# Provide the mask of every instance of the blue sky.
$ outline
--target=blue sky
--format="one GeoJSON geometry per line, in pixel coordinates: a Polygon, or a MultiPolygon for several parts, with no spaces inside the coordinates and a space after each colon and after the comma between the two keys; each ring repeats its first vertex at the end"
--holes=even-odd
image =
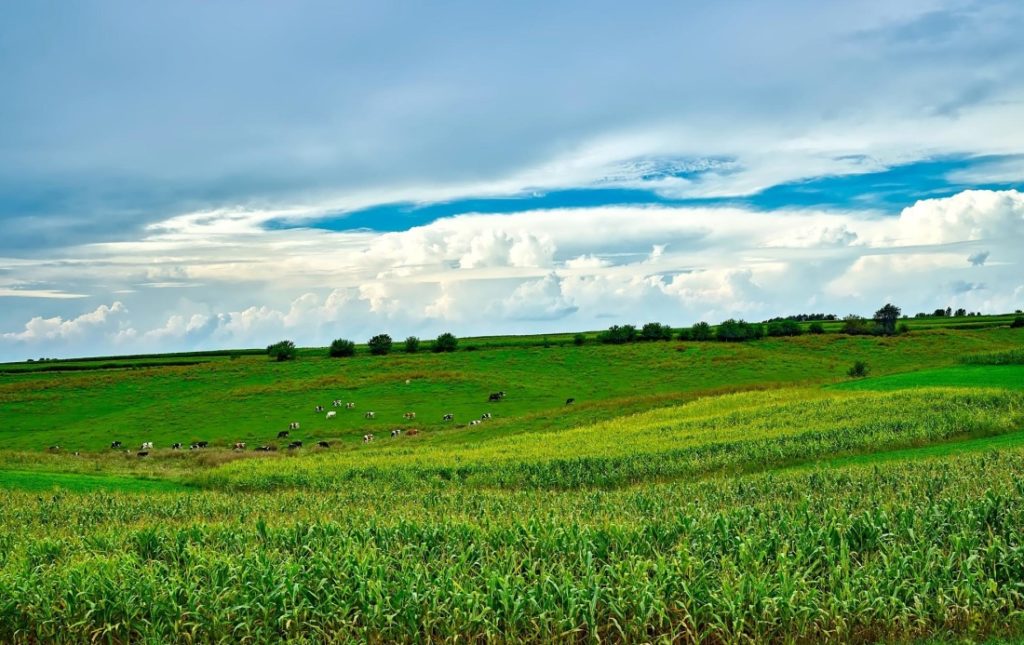
{"type": "Polygon", "coordinates": [[[307,344],[374,334],[543,332],[658,319],[678,325],[733,316],[755,319],[808,309],[867,313],[889,298],[911,311],[951,305],[992,312],[1024,307],[1019,253],[1024,215],[1024,54],[1018,43],[1024,20],[1021,3],[923,0],[834,3],[737,1],[724,3],[434,3],[173,3],[161,6],[128,2],[10,3],[0,9],[0,227],[0,359],[258,345],[286,336],[307,344]]]}

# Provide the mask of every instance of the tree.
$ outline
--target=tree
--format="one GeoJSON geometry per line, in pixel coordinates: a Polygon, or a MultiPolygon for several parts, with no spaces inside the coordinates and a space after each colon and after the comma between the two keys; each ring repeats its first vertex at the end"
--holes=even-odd
{"type": "Polygon", "coordinates": [[[671,340],[672,334],[672,330],[670,326],[652,322],[644,325],[641,330],[639,336],[640,340],[650,341],[665,340],[671,340]]]}
{"type": "Polygon", "coordinates": [[[355,343],[349,340],[340,338],[333,340],[329,348],[329,357],[350,357],[355,355],[355,343]]]}
{"type": "Polygon", "coordinates": [[[947,317],[951,317],[952,315],[952,309],[951,307],[947,307],[945,311],[945,316],[947,317]]]}
{"type": "Polygon", "coordinates": [[[825,332],[824,326],[819,322],[812,322],[807,329],[810,334],[824,334],[825,332]]]}
{"type": "Polygon", "coordinates": [[[368,346],[371,354],[376,355],[385,355],[390,353],[393,343],[391,337],[387,334],[378,334],[370,339],[368,342],[368,346]]]}
{"type": "Polygon", "coordinates": [[[769,336],[796,336],[800,335],[804,332],[798,323],[792,320],[785,320],[768,323],[765,333],[769,336]]]}
{"type": "Polygon", "coordinates": [[[691,326],[690,335],[693,341],[707,341],[712,339],[714,335],[711,325],[709,323],[701,321],[691,326]]]}
{"type": "Polygon", "coordinates": [[[455,352],[458,346],[458,339],[452,334],[447,332],[439,335],[432,344],[432,352],[455,352]]]}
{"type": "Polygon", "coordinates": [[[296,348],[294,343],[289,340],[283,340],[267,346],[267,354],[276,361],[281,362],[294,359],[296,355],[296,348]]]}
{"type": "Polygon", "coordinates": [[[1012,328],[1024,328],[1024,316],[1017,316],[1013,321],[1010,326],[1012,328]]]}
{"type": "Polygon", "coordinates": [[[955,311],[954,316],[957,317],[962,317],[967,316],[967,314],[966,309],[962,308],[959,308],[955,311]]]}
{"type": "Polygon", "coordinates": [[[621,344],[633,342],[637,339],[637,331],[634,325],[613,325],[607,330],[599,334],[598,339],[601,343],[612,344],[621,344]]]}
{"type": "Polygon", "coordinates": [[[901,314],[900,308],[895,306],[890,303],[888,303],[875,312],[874,319],[879,326],[883,334],[891,335],[895,333],[896,329],[896,324],[901,314]]]}
{"type": "Polygon", "coordinates": [[[869,370],[867,364],[863,361],[857,360],[847,372],[847,375],[852,378],[862,378],[868,376],[869,370]]]}
{"type": "Polygon", "coordinates": [[[405,339],[404,344],[404,351],[407,353],[414,353],[418,352],[420,345],[420,339],[415,336],[410,336],[405,339]]]}
{"type": "Polygon", "coordinates": [[[762,338],[764,335],[764,328],[762,325],[749,323],[743,320],[729,319],[720,324],[716,331],[716,337],[718,341],[737,342],[762,338]]]}
{"type": "Polygon", "coordinates": [[[944,309],[939,308],[934,311],[932,315],[936,317],[945,317],[946,315],[946,310],[944,309]]]}

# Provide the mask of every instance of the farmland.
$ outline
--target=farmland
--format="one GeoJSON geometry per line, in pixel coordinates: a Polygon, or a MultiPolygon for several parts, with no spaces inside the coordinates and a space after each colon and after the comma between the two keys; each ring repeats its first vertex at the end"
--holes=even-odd
{"type": "Polygon", "coordinates": [[[1024,367],[1018,362],[1024,331],[984,317],[967,328],[935,324],[893,337],[824,334],[733,343],[667,341],[620,345],[572,344],[572,336],[466,340],[459,352],[327,359],[323,350],[302,350],[296,361],[276,363],[254,354],[83,360],[81,369],[55,371],[12,365],[0,375],[0,483],[6,502],[0,522],[0,640],[7,642],[269,642],[475,640],[753,642],[860,642],[1016,638],[1024,634],[1024,548],[1018,528],[1024,523],[1024,367]],[[295,420],[305,447],[288,452],[275,435],[295,420]],[[112,440],[157,445],[145,459],[108,448],[112,440]],[[330,421],[312,408],[334,400],[357,403],[330,421]],[[170,442],[211,441],[210,450],[171,451],[170,442]],[[871,367],[866,379],[846,376],[855,359],[871,367]],[[258,444],[273,444],[281,450],[255,454],[258,444]],[[488,402],[489,392],[506,391],[501,402],[488,402]]]}

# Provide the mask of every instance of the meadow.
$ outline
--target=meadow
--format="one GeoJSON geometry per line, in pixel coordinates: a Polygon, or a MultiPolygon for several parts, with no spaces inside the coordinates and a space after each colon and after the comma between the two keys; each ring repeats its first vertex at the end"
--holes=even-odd
{"type": "MultiPolygon", "coordinates": [[[[278,363],[250,354],[200,356],[195,364],[0,373],[0,484],[6,498],[0,521],[0,642],[421,642],[425,641],[692,642],[956,642],[1024,637],[1024,367],[1019,360],[1024,334],[996,320],[965,330],[937,324],[894,337],[813,335],[738,343],[654,342],[610,346],[525,338],[465,340],[459,352],[327,359],[321,351],[303,350],[295,361],[278,363]],[[112,440],[157,444],[145,459],[108,448],[112,440]],[[275,435],[296,420],[304,448],[288,451],[275,435]],[[357,403],[330,420],[312,410],[335,399],[357,403]],[[208,450],[170,451],[170,442],[211,441],[208,450]],[[868,378],[846,376],[855,359],[868,363],[868,378]],[[281,444],[273,453],[251,451],[260,443],[281,444]],[[489,392],[506,391],[503,401],[488,402],[489,392]],[[246,452],[229,449],[236,440],[249,443],[246,452]]],[[[91,363],[154,363],[154,356],[91,363]]]]}

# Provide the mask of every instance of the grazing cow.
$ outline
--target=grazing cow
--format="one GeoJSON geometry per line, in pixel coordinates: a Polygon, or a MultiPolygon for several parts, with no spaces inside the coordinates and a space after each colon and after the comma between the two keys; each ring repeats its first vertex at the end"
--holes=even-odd
{"type": "Polygon", "coordinates": [[[575,403],[575,399],[573,398],[569,398],[565,400],[565,405],[571,405],[575,403]]]}
{"type": "Polygon", "coordinates": [[[354,402],[348,402],[345,404],[345,408],[349,410],[355,409],[356,405],[354,402]]]}
{"type": "Polygon", "coordinates": [[[110,445],[111,449],[117,449],[122,447],[122,442],[120,441],[112,441],[110,445]]]}
{"type": "Polygon", "coordinates": [[[445,421],[452,421],[454,420],[454,416],[451,412],[447,414],[443,415],[442,420],[445,421]]]}
{"type": "Polygon", "coordinates": [[[409,436],[413,436],[418,435],[419,431],[418,429],[415,428],[407,430],[406,434],[409,436]]]}
{"type": "Polygon", "coordinates": [[[143,442],[140,448],[140,450],[150,450],[154,448],[153,442],[143,442]]]}
{"type": "Polygon", "coordinates": [[[74,451],[73,455],[77,457],[78,456],[80,456],[80,452],[78,451],[74,451]]]}
{"type": "Polygon", "coordinates": [[[395,438],[399,436],[401,434],[401,430],[399,429],[393,429],[390,434],[391,438],[395,438]]]}
{"type": "Polygon", "coordinates": [[[368,443],[373,441],[375,436],[371,433],[363,436],[363,439],[364,443],[368,443]]]}
{"type": "Polygon", "coordinates": [[[375,417],[375,412],[371,411],[367,411],[363,416],[367,419],[374,419],[375,417]]]}
{"type": "Polygon", "coordinates": [[[182,444],[179,442],[177,442],[172,445],[172,449],[175,450],[179,450],[182,448],[182,444]]]}
{"type": "Polygon", "coordinates": [[[488,420],[492,418],[492,414],[488,412],[489,413],[485,413],[481,416],[481,420],[488,420]]]}
{"type": "Polygon", "coordinates": [[[289,430],[299,430],[300,428],[300,423],[296,421],[297,422],[290,422],[289,425],[289,430]]]}
{"type": "Polygon", "coordinates": [[[138,457],[142,458],[148,456],[149,452],[147,451],[139,451],[137,454],[138,457]]]}
{"type": "Polygon", "coordinates": [[[489,402],[496,402],[501,401],[502,397],[501,393],[491,393],[489,396],[489,402]]]}
{"type": "Polygon", "coordinates": [[[316,405],[315,407],[315,411],[316,413],[320,413],[324,411],[324,407],[321,405],[316,405]]]}
{"type": "Polygon", "coordinates": [[[414,420],[416,417],[416,413],[414,412],[407,412],[403,415],[406,420],[414,420]]]}
{"type": "Polygon", "coordinates": [[[205,448],[209,446],[208,441],[198,441],[197,444],[200,448],[205,448]]]}
{"type": "Polygon", "coordinates": [[[303,444],[302,441],[296,440],[291,442],[288,446],[289,449],[294,449],[302,447],[303,444]]]}
{"type": "Polygon", "coordinates": [[[53,445],[48,448],[48,450],[52,452],[56,452],[60,451],[60,446],[58,445],[53,445]]]}
{"type": "Polygon", "coordinates": [[[279,439],[287,438],[290,434],[289,431],[283,430],[278,432],[277,437],[279,439]]]}
{"type": "Polygon", "coordinates": [[[332,419],[336,417],[336,413],[335,411],[331,411],[326,413],[326,419],[332,419]]]}
{"type": "Polygon", "coordinates": [[[330,444],[326,441],[319,441],[316,445],[320,448],[329,448],[330,444]]]}
{"type": "Polygon", "coordinates": [[[246,447],[246,443],[244,442],[235,442],[233,448],[235,450],[244,450],[246,447]]]}
{"type": "Polygon", "coordinates": [[[478,419],[475,419],[470,421],[469,425],[473,426],[478,425],[481,423],[482,423],[482,421],[478,419]]]}
{"type": "Polygon", "coordinates": [[[271,447],[268,445],[262,445],[257,447],[253,450],[258,451],[267,452],[271,451],[271,447]]]}

